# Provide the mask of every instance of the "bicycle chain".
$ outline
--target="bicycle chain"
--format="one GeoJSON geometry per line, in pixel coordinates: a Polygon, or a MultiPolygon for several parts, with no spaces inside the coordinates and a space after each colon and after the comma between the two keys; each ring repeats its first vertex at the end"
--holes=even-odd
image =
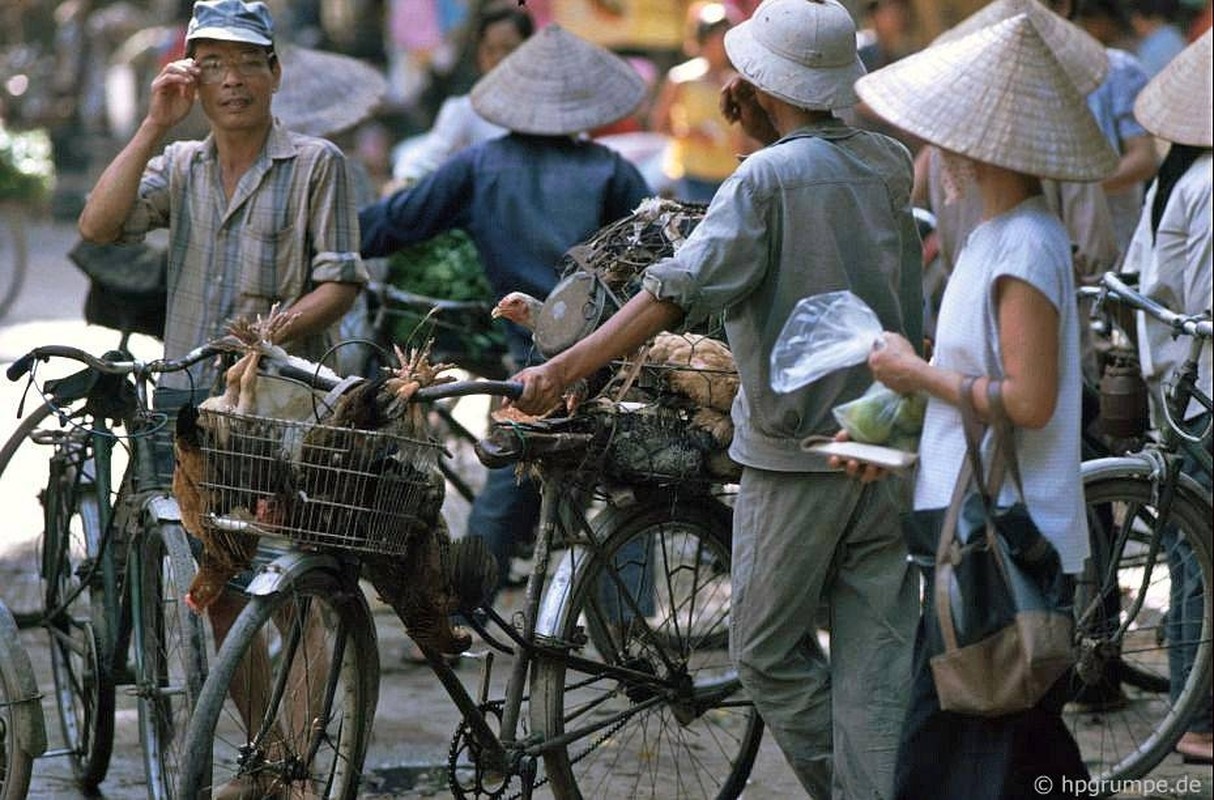
{"type": "MultiPolygon", "coordinates": [[[[505,778],[501,788],[495,791],[485,791],[479,784],[473,790],[472,794],[466,794],[456,781],[457,758],[462,749],[461,742],[466,738],[471,741],[470,729],[466,722],[461,721],[454,734],[449,748],[448,769],[448,786],[456,800],[466,800],[470,797],[486,797],[492,800],[521,800],[523,794],[521,790],[513,794],[503,796],[518,772],[512,770],[505,778]]],[[[631,714],[624,717],[616,724],[607,728],[594,739],[579,753],[569,759],[571,765],[579,762],[609,739],[631,719],[631,714]]],[[[498,700],[480,705],[481,713],[492,713],[500,719],[501,712],[504,707],[504,701],[498,700]]],[[[532,788],[538,788],[548,783],[548,777],[544,776],[535,781],[532,788]]]]}

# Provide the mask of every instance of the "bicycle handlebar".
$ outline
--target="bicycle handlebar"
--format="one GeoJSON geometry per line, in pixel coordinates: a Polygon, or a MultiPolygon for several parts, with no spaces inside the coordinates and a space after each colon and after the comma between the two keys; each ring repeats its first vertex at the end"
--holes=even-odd
{"type": "Polygon", "coordinates": [[[429,401],[472,395],[493,395],[516,399],[521,396],[524,386],[522,382],[512,381],[468,380],[436,385],[419,389],[414,396],[419,399],[429,401]]]}
{"type": "Polygon", "coordinates": [[[209,343],[194,349],[179,359],[158,359],[146,362],[138,359],[126,360],[110,360],[97,357],[76,347],[64,345],[46,345],[37,347],[20,357],[7,368],[6,375],[10,381],[17,381],[28,373],[36,361],[47,361],[52,358],[67,358],[81,362],[91,369],[104,374],[116,375],[137,374],[152,374],[181,371],[201,361],[230,349],[213,343],[209,343]]]}
{"type": "Polygon", "coordinates": [[[1113,298],[1143,312],[1170,328],[1176,333],[1181,333],[1206,339],[1214,338],[1214,325],[1208,315],[1187,315],[1174,312],[1164,306],[1129,287],[1112,272],[1106,272],[1101,279],[1101,284],[1113,298]]]}
{"type": "MultiPolygon", "coordinates": [[[[137,360],[116,361],[96,357],[76,347],[64,345],[48,345],[38,347],[17,359],[6,371],[7,377],[14,382],[28,373],[36,361],[59,357],[73,359],[100,373],[113,375],[146,374],[180,371],[204,359],[223,352],[228,352],[232,349],[212,342],[194,349],[179,359],[159,359],[148,362],[137,360]]],[[[477,394],[494,395],[517,399],[523,392],[523,383],[508,381],[469,380],[445,383],[419,389],[413,397],[422,401],[431,401],[477,394]]],[[[288,363],[278,364],[278,374],[326,391],[337,387],[341,381],[288,363]]]]}

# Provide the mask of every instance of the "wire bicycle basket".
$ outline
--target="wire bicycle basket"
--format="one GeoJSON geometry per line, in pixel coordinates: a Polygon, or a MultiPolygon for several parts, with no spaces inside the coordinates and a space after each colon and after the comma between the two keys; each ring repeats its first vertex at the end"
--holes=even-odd
{"type": "Polygon", "coordinates": [[[275,419],[203,409],[199,416],[202,474],[199,480],[202,526],[213,535],[244,534],[280,536],[301,545],[394,556],[405,555],[419,530],[429,530],[435,523],[443,498],[443,484],[436,465],[442,445],[386,432],[332,426],[314,422],[275,419]]]}

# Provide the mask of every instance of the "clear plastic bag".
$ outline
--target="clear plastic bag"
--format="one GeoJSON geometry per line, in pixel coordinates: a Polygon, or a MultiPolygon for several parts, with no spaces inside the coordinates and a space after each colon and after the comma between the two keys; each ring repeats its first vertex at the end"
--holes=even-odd
{"type": "Polygon", "coordinates": [[[865,393],[856,399],[832,408],[832,415],[853,441],[884,445],[909,452],[916,452],[926,407],[926,396],[917,393],[906,395],[898,393],[879,382],[874,382],[865,393]]]}
{"type": "Polygon", "coordinates": [[[874,346],[882,340],[882,326],[875,313],[858,297],[849,291],[843,290],[803,298],[794,308],[780,333],[771,355],[771,386],[777,392],[786,393],[802,387],[835,370],[863,363],[874,346]]]}

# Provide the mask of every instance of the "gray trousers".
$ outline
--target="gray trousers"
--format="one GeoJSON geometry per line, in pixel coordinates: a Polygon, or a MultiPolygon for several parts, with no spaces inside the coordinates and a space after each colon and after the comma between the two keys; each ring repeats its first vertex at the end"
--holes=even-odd
{"type": "Polygon", "coordinates": [[[783,473],[745,468],[735,506],[733,530],[731,653],[742,683],[803,786],[815,800],[865,800],[892,797],[894,767],[911,679],[911,655],[919,608],[917,579],[908,566],[899,523],[901,479],[889,478],[866,487],[842,473],[783,473]],[[821,610],[828,612],[830,638],[829,657],[817,639],[821,610]]]}

